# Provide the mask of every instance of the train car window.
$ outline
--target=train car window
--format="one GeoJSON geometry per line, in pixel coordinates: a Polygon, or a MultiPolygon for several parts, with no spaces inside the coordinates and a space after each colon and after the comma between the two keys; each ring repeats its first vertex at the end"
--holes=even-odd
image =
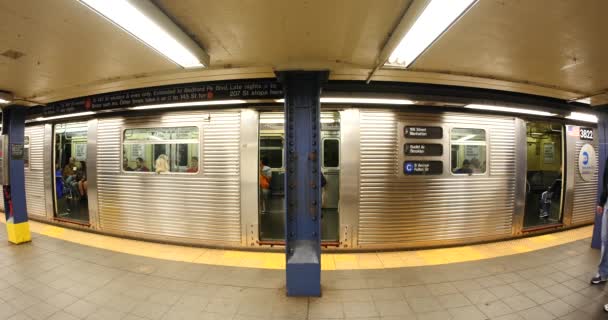
{"type": "Polygon", "coordinates": [[[30,164],[29,160],[30,156],[30,137],[28,136],[24,136],[24,153],[23,157],[24,163],[24,167],[25,169],[29,169],[30,168],[30,164]]]}
{"type": "Polygon", "coordinates": [[[199,172],[199,128],[194,126],[188,127],[170,127],[148,128],[139,128],[125,129],[123,135],[123,157],[122,168],[123,172],[144,173],[195,173],[199,172]]]}
{"type": "Polygon", "coordinates": [[[323,139],[323,157],[322,162],[324,168],[335,168],[339,167],[339,139],[323,139]]]}
{"type": "Polygon", "coordinates": [[[453,128],[451,131],[451,169],[452,173],[457,174],[469,175],[476,174],[481,174],[485,173],[487,168],[486,149],[486,133],[484,129],[462,128],[453,128]]]}
{"type": "Polygon", "coordinates": [[[260,138],[260,158],[269,162],[267,164],[270,168],[277,169],[283,168],[283,138],[279,136],[267,136],[260,138]]]}

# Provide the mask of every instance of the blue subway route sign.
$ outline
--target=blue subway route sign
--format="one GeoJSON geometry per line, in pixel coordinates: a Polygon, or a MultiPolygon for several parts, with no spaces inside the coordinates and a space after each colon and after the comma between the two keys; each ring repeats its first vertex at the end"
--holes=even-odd
{"type": "Polygon", "coordinates": [[[409,160],[404,162],[403,169],[405,175],[439,175],[443,174],[443,161],[413,161],[409,160]]]}

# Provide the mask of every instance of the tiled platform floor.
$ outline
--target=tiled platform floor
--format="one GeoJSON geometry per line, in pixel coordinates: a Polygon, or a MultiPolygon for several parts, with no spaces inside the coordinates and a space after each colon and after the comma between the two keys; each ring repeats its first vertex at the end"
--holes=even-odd
{"type": "Polygon", "coordinates": [[[0,319],[465,319],[469,320],[482,319],[608,319],[602,309],[603,303],[608,302],[607,286],[591,287],[588,282],[596,267],[599,252],[589,248],[589,238],[540,250],[482,260],[421,267],[322,271],[323,298],[286,298],[284,292],[284,271],[280,270],[217,266],[155,259],[86,246],[34,233],[33,243],[18,246],[9,245],[2,231],[0,238],[0,319]]]}

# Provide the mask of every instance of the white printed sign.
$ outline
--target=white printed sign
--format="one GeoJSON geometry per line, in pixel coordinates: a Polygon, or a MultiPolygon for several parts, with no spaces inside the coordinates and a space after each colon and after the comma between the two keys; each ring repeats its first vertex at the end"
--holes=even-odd
{"type": "Polygon", "coordinates": [[[554,144],[552,143],[547,143],[543,144],[543,153],[544,163],[553,163],[555,159],[554,155],[555,149],[554,144]]]}

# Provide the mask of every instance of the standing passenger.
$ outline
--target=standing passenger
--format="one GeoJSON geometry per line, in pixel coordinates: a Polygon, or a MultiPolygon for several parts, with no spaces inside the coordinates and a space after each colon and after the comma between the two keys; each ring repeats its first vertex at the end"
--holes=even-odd
{"type": "MultiPolygon", "coordinates": [[[[602,193],[595,212],[599,215],[602,215],[601,226],[601,248],[600,261],[596,275],[590,280],[590,284],[594,285],[606,282],[608,279],[608,214],[608,206],[606,206],[606,201],[608,198],[608,167],[605,167],[603,173],[602,188],[602,193]]],[[[603,308],[607,311],[608,304],[603,308]]],[[[605,163],[608,166],[608,158],[605,163]]]]}
{"type": "Polygon", "coordinates": [[[268,165],[267,167],[268,160],[266,157],[262,157],[260,164],[259,185],[260,183],[260,198],[261,208],[262,214],[265,214],[268,210],[270,195],[270,184],[272,177],[272,170],[268,165]]]}

